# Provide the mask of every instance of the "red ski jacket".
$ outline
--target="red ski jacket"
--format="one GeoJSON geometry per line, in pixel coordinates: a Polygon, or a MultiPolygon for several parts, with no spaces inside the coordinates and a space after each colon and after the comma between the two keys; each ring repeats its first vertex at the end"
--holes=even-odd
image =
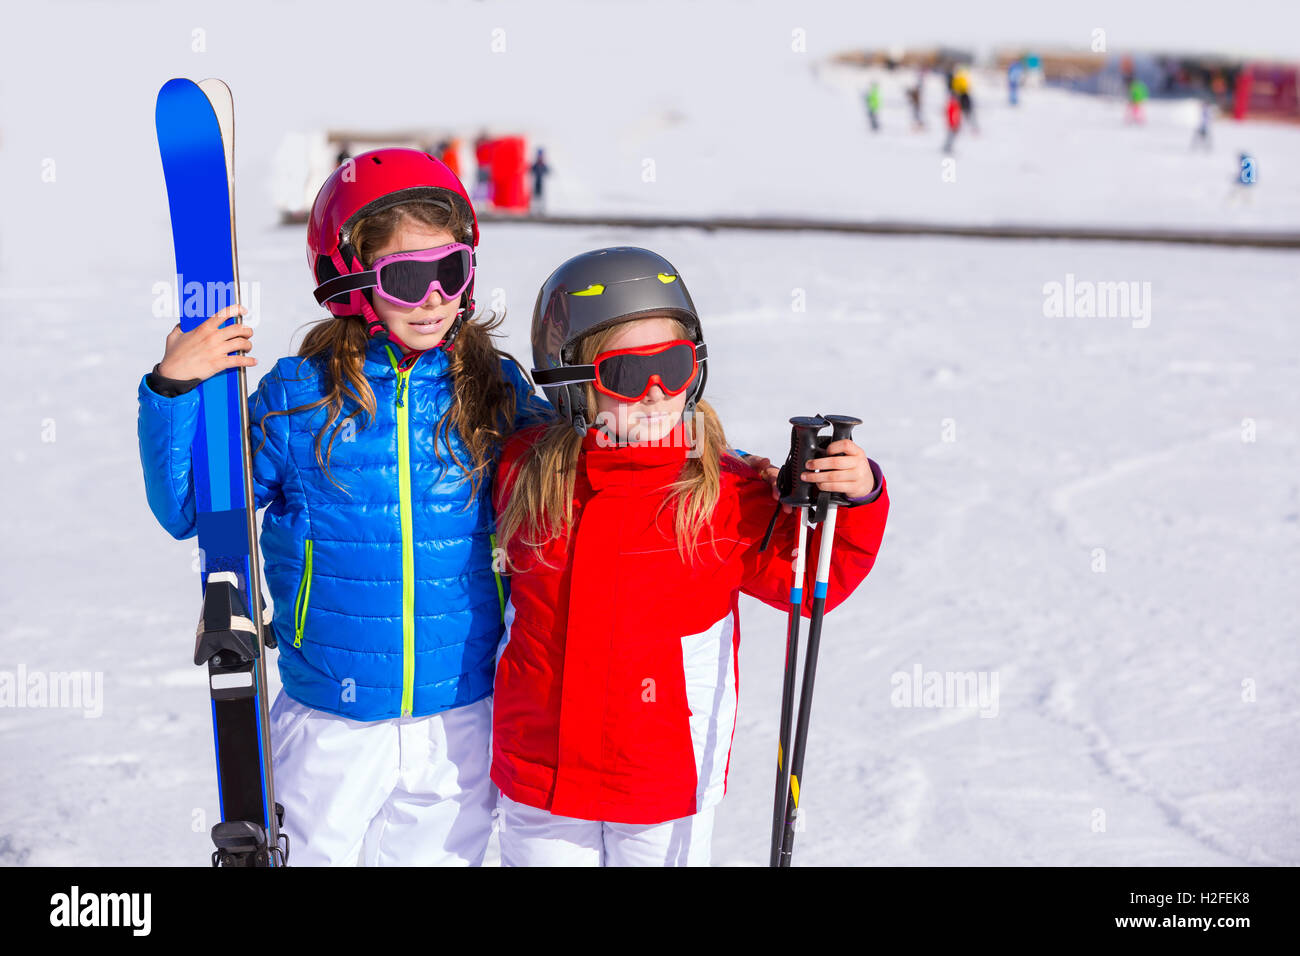
{"type": "MultiPolygon", "coordinates": [[[[608,447],[592,429],[584,439],[576,470],[573,525],[565,538],[548,541],[541,553],[553,567],[542,567],[531,552],[512,541],[508,555],[515,566],[495,680],[492,780],[510,799],[564,816],[630,824],[654,824],[690,815],[717,803],[724,793],[737,705],[738,596],[743,591],[778,609],[789,610],[798,515],[782,515],[767,550],[757,550],[775,505],[768,483],[745,463],[724,456],[719,502],[693,564],[681,559],[673,531],[674,508],[665,507],[666,487],[677,478],[686,460],[685,442],[608,447]]],[[[889,500],[879,468],[871,463],[877,486],[865,504],[839,510],[826,610],[841,603],[870,571],[883,535],[889,500]]],[[[535,427],[516,433],[503,450],[495,491],[498,514],[511,494],[515,464],[531,450],[545,428],[535,427]]],[[[810,535],[802,615],[810,616],[819,532],[810,535]]]]}

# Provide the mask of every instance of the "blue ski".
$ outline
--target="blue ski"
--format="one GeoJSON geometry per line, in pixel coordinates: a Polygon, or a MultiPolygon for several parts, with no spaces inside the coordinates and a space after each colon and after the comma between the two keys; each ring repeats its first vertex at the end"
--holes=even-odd
{"type": "MultiPolygon", "coordinates": [[[[245,369],[226,369],[201,383],[199,427],[191,451],[203,595],[202,611],[196,636],[195,663],[208,667],[221,816],[212,830],[214,866],[276,866],[286,864],[287,836],[280,833],[282,811],[275,802],[270,753],[265,647],[275,645],[268,628],[264,629],[261,578],[252,486],[245,369]]],[[[156,109],[156,127],[168,195],[176,259],[181,329],[189,332],[221,308],[239,303],[234,227],[233,180],[233,111],[229,91],[221,81],[172,79],[160,89],[156,109]]]]}

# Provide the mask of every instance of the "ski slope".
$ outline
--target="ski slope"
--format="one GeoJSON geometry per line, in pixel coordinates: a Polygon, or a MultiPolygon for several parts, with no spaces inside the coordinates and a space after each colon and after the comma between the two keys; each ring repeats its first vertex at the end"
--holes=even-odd
{"type": "MultiPolygon", "coordinates": [[[[1292,568],[1300,553],[1298,268],[1294,253],[1160,246],[492,226],[479,249],[481,300],[506,308],[507,349],[526,360],[528,318],[539,283],[567,255],[626,241],[654,248],[679,266],[702,313],[711,353],[709,392],[734,445],[775,457],[785,453],[789,415],[844,411],[865,418],[858,439],[890,481],[891,515],[878,565],[861,590],[826,620],[795,858],[799,865],[1167,865],[1300,863],[1296,789],[1300,614],[1292,568]],[[1076,282],[1149,284],[1147,316],[1048,317],[1045,285],[1076,282]],[[997,679],[991,707],[896,706],[898,689],[916,671],[997,679]]],[[[286,129],[418,121],[426,72],[405,35],[364,90],[340,86],[325,103],[309,52],[337,30],[314,3],[267,6],[261,33],[238,4],[219,15],[156,5],[113,45],[102,41],[116,14],[82,3],[27,9],[26,45],[2,61],[0,164],[13,189],[0,230],[0,321],[12,376],[5,430],[0,672],[88,672],[103,679],[97,716],[36,706],[0,708],[0,864],[204,864],[217,801],[203,672],[189,663],[199,600],[191,542],[172,541],[145,505],[135,438],[136,384],[160,356],[171,318],[154,310],[172,263],[163,184],[151,127],[153,95],[169,75],[223,75],[236,95],[241,276],[253,282],[261,369],[294,350],[315,309],[299,227],[276,227],[270,189],[272,158],[286,129]],[[61,55],[89,85],[49,77],[53,22],[61,55]],[[206,29],[206,53],[189,49],[197,27],[206,29]],[[40,181],[43,160],[55,160],[56,181],[40,181]]],[[[560,24],[523,5],[458,4],[446,64],[479,77],[474,96],[450,97],[440,121],[527,130],[556,169],[552,210],[812,213],[850,217],[1295,228],[1300,130],[1261,123],[1218,124],[1213,152],[1192,153],[1180,103],[1153,103],[1146,129],[1124,127],[1120,104],[1031,89],[1020,112],[1001,105],[997,77],[976,76],[981,135],[958,141],[956,183],[940,181],[938,115],[925,135],[908,132],[902,94],[886,76],[883,133],[870,137],[854,79],[813,62],[833,50],[903,31],[897,10],[869,23],[850,7],[808,15],[809,54],[790,53],[790,20],[773,5],[740,19],[730,3],[686,15],[680,5],[637,6],[645,22],[619,33],[607,8],[575,1],[560,24]],[[1259,156],[1261,180],[1247,196],[1231,187],[1234,158],[1243,148],[1259,156]],[[585,63],[554,52],[574,35],[602,37],[585,63]],[[628,65],[633,49],[674,50],[651,66],[628,65]],[[494,27],[505,28],[509,53],[488,52],[494,27]]],[[[727,797],[716,816],[715,864],[766,863],[785,616],[746,598],[741,608],[740,705],[727,797]]],[[[1201,45],[1293,42],[1281,28],[1253,38],[1234,20],[1201,45]]],[[[955,17],[951,33],[1000,43],[992,26],[955,17]]],[[[348,26],[359,44],[378,42],[366,23],[348,26]]]]}

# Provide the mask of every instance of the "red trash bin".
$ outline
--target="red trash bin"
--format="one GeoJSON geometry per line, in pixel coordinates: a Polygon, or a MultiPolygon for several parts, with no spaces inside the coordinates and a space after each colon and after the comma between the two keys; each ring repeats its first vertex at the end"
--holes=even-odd
{"type": "Polygon", "coordinates": [[[523,212],[528,211],[530,198],[526,183],[527,163],[524,137],[510,136],[497,139],[491,145],[491,174],[493,186],[493,204],[498,209],[523,212]]]}

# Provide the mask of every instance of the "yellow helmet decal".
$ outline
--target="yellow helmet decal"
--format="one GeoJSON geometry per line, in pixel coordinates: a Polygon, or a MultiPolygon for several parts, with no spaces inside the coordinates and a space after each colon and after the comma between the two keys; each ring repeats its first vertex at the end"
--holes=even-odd
{"type": "Polygon", "coordinates": [[[663,273],[659,273],[657,277],[661,283],[667,284],[677,280],[677,275],[671,275],[663,273]]]}
{"type": "Polygon", "coordinates": [[[597,296],[603,294],[605,287],[600,284],[592,284],[586,290],[572,292],[569,294],[576,296],[597,296]]]}

